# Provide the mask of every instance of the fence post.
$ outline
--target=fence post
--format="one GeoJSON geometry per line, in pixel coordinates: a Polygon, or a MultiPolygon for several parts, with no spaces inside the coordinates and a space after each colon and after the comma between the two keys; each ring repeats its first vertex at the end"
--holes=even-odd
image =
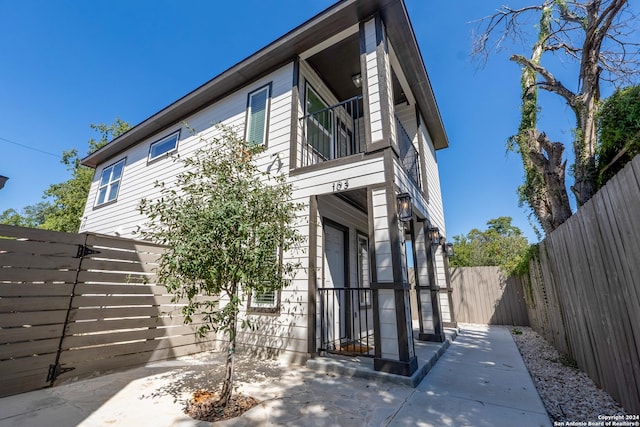
{"type": "Polygon", "coordinates": [[[58,376],[64,373],[76,369],[72,367],[62,367],[59,362],[62,351],[62,347],[69,321],[70,313],[73,306],[73,301],[75,294],[76,287],[78,283],[79,275],[82,268],[82,261],[87,254],[94,253],[92,250],[88,249],[86,245],[88,236],[88,234],[84,233],[84,240],[82,245],[78,245],[78,250],[76,258],[81,258],[77,268],[71,293],[63,326],[58,345],[58,347],[54,364],[50,365],[46,381],[50,383],[50,387],[53,387],[54,383],[58,376]]]}

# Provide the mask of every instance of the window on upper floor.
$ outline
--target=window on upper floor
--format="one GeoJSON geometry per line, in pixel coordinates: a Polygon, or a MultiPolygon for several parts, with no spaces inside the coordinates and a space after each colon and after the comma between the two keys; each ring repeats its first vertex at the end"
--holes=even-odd
{"type": "Polygon", "coordinates": [[[271,82],[269,84],[253,92],[248,95],[247,110],[247,116],[245,136],[246,141],[252,145],[265,145],[267,142],[267,137],[269,113],[269,108],[271,92],[271,82]]]}
{"type": "Polygon", "coordinates": [[[180,130],[179,130],[151,144],[149,152],[148,160],[149,162],[159,158],[163,155],[170,153],[176,150],[180,134],[180,130]]]}
{"type": "Polygon", "coordinates": [[[306,131],[307,143],[312,146],[317,153],[325,160],[332,159],[333,141],[333,114],[332,110],[328,109],[328,105],[308,83],[306,89],[306,131]]]}
{"type": "Polygon", "coordinates": [[[99,206],[117,200],[119,190],[124,167],[126,158],[119,161],[103,169],[98,188],[95,206],[99,206]]]}

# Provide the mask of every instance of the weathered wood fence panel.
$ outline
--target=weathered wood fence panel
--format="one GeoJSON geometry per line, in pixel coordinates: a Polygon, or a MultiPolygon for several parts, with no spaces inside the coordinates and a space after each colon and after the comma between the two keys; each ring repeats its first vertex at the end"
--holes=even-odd
{"type": "Polygon", "coordinates": [[[531,261],[530,278],[531,285],[528,297],[529,316],[533,327],[561,351],[569,355],[600,386],[607,391],[631,413],[640,413],[640,156],[638,156],[615,177],[573,216],[540,244],[539,261],[531,261]]]}
{"type": "Polygon", "coordinates": [[[154,272],[163,247],[144,242],[90,234],[69,234],[0,225],[0,379],[0,396],[41,388],[68,379],[198,352],[212,347],[213,340],[200,340],[193,334],[199,319],[194,317],[194,324],[186,326],[181,311],[182,304],[174,303],[164,287],[157,284],[154,272]]]}
{"type": "Polygon", "coordinates": [[[521,279],[514,277],[505,278],[498,267],[458,267],[451,269],[451,285],[453,289],[453,298],[454,310],[457,322],[499,325],[511,325],[528,326],[529,324],[522,283],[521,279]]]}

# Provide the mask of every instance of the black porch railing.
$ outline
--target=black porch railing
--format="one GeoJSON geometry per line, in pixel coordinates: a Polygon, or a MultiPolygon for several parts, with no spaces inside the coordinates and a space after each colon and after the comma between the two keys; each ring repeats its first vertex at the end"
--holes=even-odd
{"type": "Polygon", "coordinates": [[[373,357],[375,353],[374,326],[373,321],[372,290],[368,288],[321,288],[319,289],[320,341],[319,352],[325,352],[348,355],[356,355],[373,357]]]}
{"type": "Polygon", "coordinates": [[[421,188],[420,168],[418,151],[416,149],[409,135],[402,125],[398,117],[396,117],[396,125],[398,142],[400,150],[400,159],[409,176],[416,185],[421,188]]]}
{"type": "Polygon", "coordinates": [[[364,139],[362,110],[362,96],[358,96],[329,107],[308,114],[300,119],[303,126],[303,141],[300,159],[300,166],[304,167],[325,161],[349,156],[360,153],[364,150],[364,139]]]}

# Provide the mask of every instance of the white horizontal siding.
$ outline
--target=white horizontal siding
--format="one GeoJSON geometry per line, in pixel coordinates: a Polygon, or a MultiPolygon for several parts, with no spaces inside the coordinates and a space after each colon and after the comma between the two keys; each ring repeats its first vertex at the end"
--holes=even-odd
{"type": "Polygon", "coordinates": [[[367,91],[369,98],[369,113],[371,128],[371,141],[375,142],[383,139],[381,103],[381,97],[379,83],[379,78],[378,61],[376,49],[376,30],[375,19],[371,19],[365,23],[364,27],[365,39],[365,56],[366,78],[364,82],[367,86],[367,91]]]}
{"type": "Polygon", "coordinates": [[[190,156],[206,142],[219,135],[215,124],[220,123],[236,128],[240,136],[244,136],[247,98],[249,93],[271,82],[271,97],[267,149],[258,159],[258,164],[264,171],[269,165],[278,166],[274,155],[277,154],[281,162],[281,172],[288,173],[288,154],[290,137],[292,65],[287,65],[191,116],[185,120],[186,127],[179,123],[141,142],[120,155],[105,162],[105,166],[126,156],[126,163],[123,174],[117,202],[94,208],[97,189],[103,166],[97,168],[90,190],[81,231],[89,231],[113,235],[118,234],[124,237],[132,237],[134,232],[144,225],[146,221],[138,212],[138,206],[141,198],[154,199],[161,194],[154,186],[154,182],[163,181],[168,185],[174,182],[177,175],[182,169],[182,164],[169,158],[162,158],[147,165],[147,156],[150,143],[181,128],[181,134],[177,152],[182,157],[190,156]]]}
{"type": "Polygon", "coordinates": [[[426,169],[426,173],[428,184],[429,200],[427,209],[430,221],[439,228],[442,235],[446,237],[446,230],[441,190],[438,167],[435,150],[429,134],[425,128],[421,125],[420,130],[422,139],[424,146],[426,169]]]}
{"type": "Polygon", "coordinates": [[[344,185],[344,180],[348,180],[348,189],[363,188],[370,185],[385,182],[383,157],[369,157],[360,161],[346,165],[339,165],[316,170],[290,177],[289,181],[294,185],[293,195],[295,199],[305,200],[312,195],[329,194],[335,192],[333,183],[342,182],[344,185]]]}

